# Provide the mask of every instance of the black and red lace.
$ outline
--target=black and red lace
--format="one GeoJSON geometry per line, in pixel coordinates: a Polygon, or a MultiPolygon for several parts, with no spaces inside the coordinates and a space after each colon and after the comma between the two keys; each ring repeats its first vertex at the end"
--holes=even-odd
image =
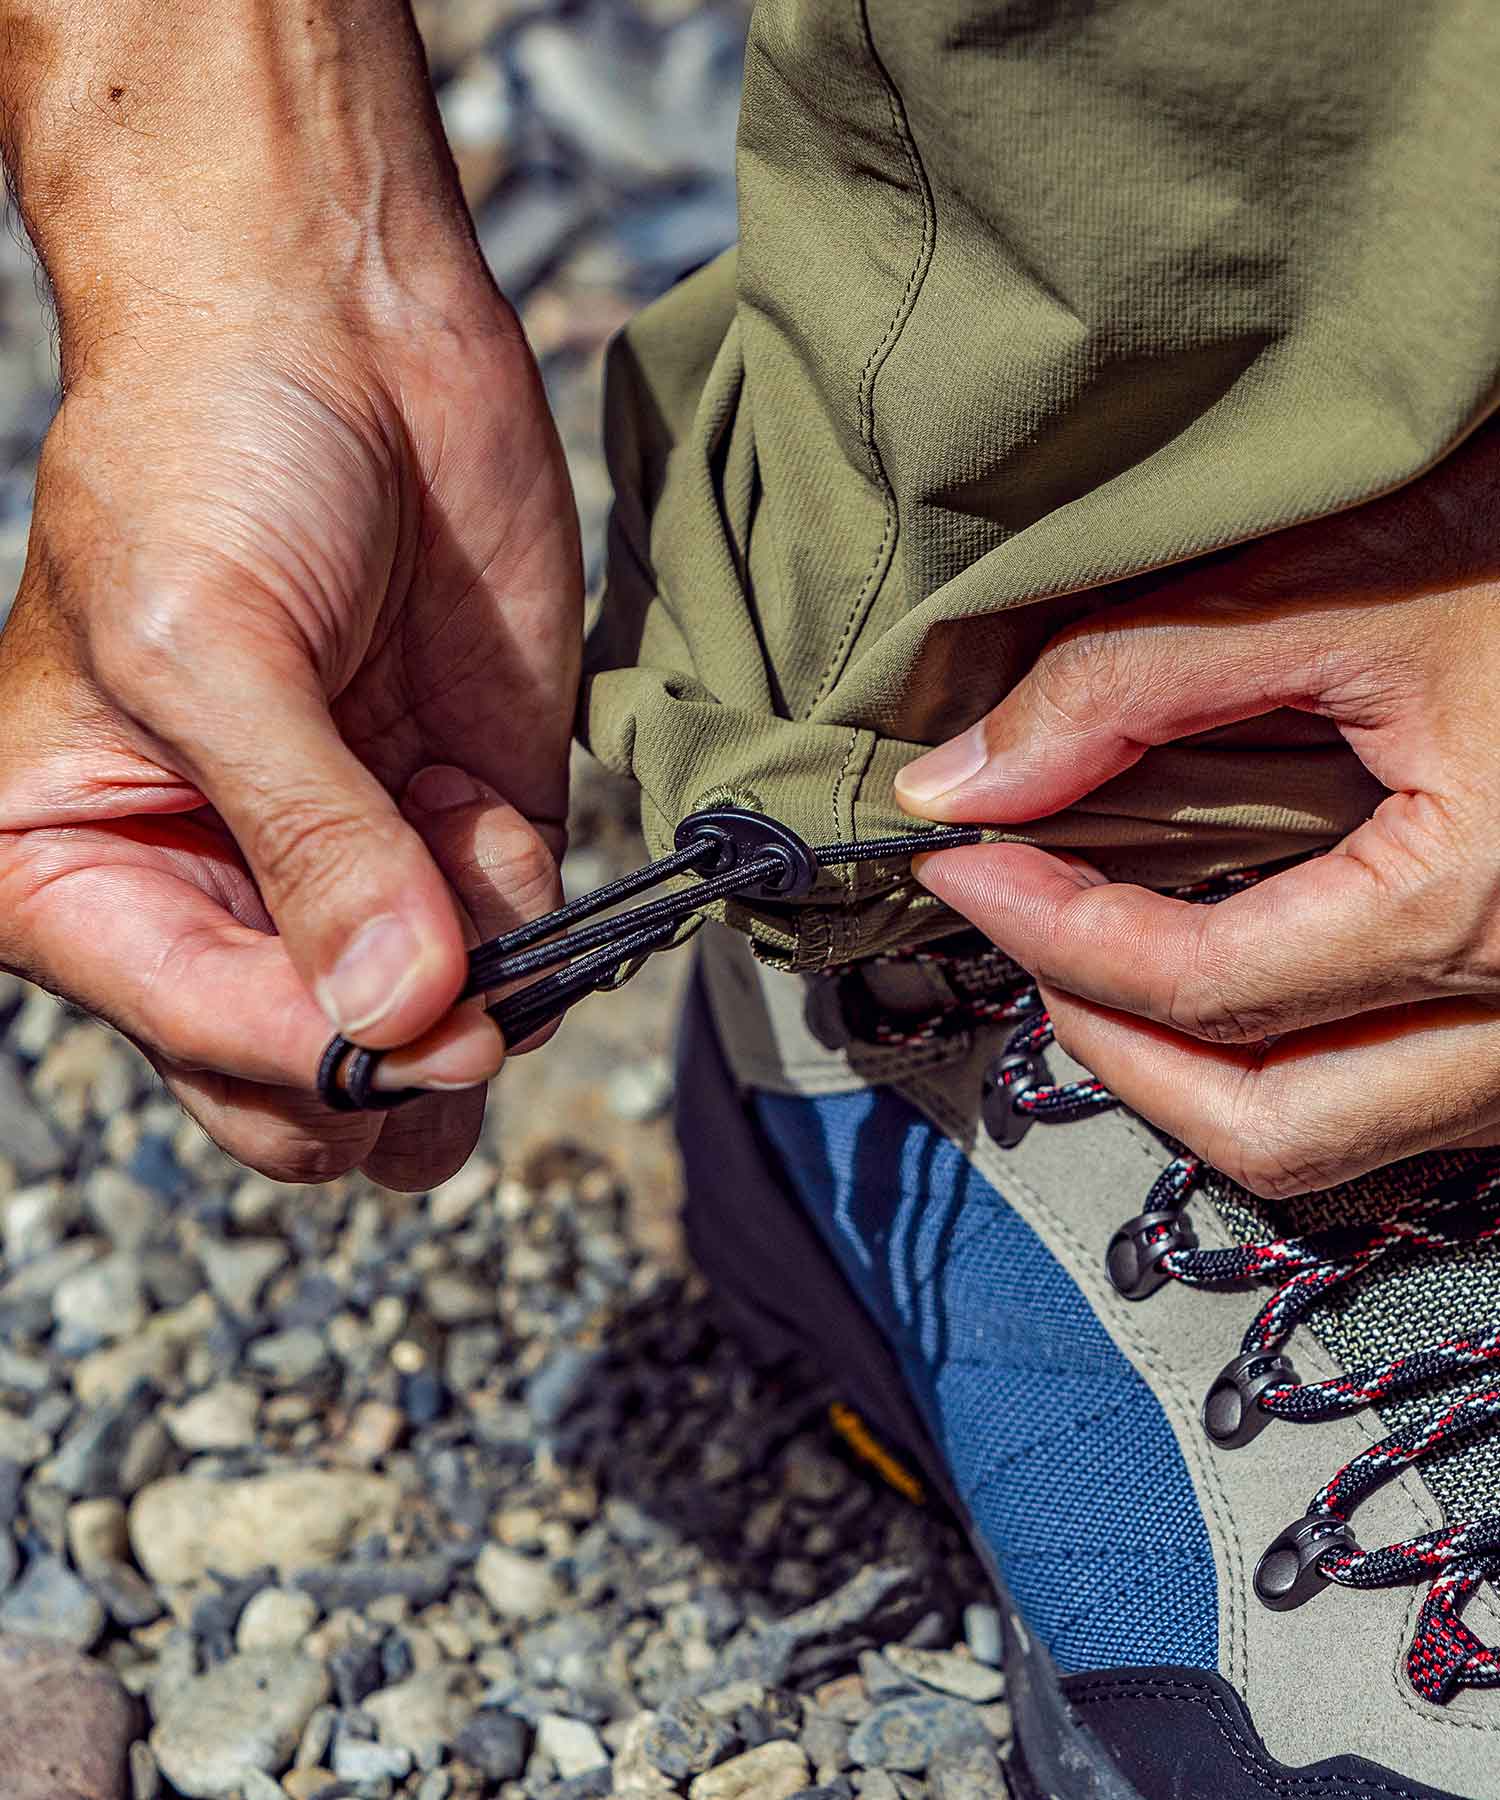
{"type": "MultiPolygon", "coordinates": [[[[1200,1158],[1184,1153],[1173,1156],[1153,1185],[1140,1213],[1116,1233],[1108,1256],[1111,1279],[1128,1298],[1143,1299],[1169,1281],[1206,1288],[1236,1288],[1266,1280],[1276,1284],[1204,1403],[1204,1426],[1211,1440],[1225,1449],[1248,1443],[1271,1420],[1310,1424],[1390,1401],[1471,1370],[1500,1365],[1500,1322],[1329,1379],[1302,1384],[1283,1348],[1314,1307],[1350,1280],[1395,1255],[1478,1244],[1500,1236],[1500,1165],[1493,1159],[1456,1177],[1450,1167],[1440,1169],[1430,1190],[1402,1198],[1384,1218],[1220,1250],[1200,1248],[1184,1211],[1208,1171],[1200,1158]]],[[[1265,1604],[1285,1610],[1328,1587],[1379,1588],[1430,1579],[1408,1654],[1408,1674],[1419,1695],[1440,1704],[1462,1688],[1500,1686],[1500,1655],[1464,1625],[1461,1611],[1482,1583],[1500,1576],[1500,1514],[1457,1523],[1382,1548],[1365,1550],[1355,1540],[1349,1518],[1361,1500],[1395,1473],[1500,1417],[1500,1372],[1359,1453],[1314,1494],[1305,1514],[1268,1548],[1256,1572],[1256,1592],[1265,1604]]],[[[950,997],[921,1018],[878,1014],[872,1037],[884,1046],[920,1046],[999,1021],[1017,1024],[986,1080],[986,1122],[1001,1144],[1014,1145],[1034,1121],[1063,1122],[1113,1109],[1121,1103],[1096,1079],[1052,1083],[1040,1061],[1054,1036],[1031,977],[991,948],[898,952],[881,962],[928,965],[950,997]]],[[[1212,902],[1253,883],[1258,875],[1248,872],[1180,891],[1182,898],[1212,902]]]]}

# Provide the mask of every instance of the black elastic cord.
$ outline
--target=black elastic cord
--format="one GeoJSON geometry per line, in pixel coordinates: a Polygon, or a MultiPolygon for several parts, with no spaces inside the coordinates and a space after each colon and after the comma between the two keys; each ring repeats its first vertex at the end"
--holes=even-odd
{"type": "MultiPolygon", "coordinates": [[[[550,968],[567,966],[505,998],[489,1009],[508,1043],[519,1043],[562,1014],[579,999],[612,983],[632,963],[671,943],[681,922],[715,902],[757,889],[787,868],[786,852],[770,846],[682,890],[589,925],[584,922],[677,875],[695,870],[726,853],[723,838],[691,835],[694,816],[683,822],[689,840],[670,853],[539,918],[479,945],[469,953],[467,981],[459,999],[472,998],[550,968]]],[[[383,1052],[360,1048],[337,1035],[322,1052],[315,1080],[319,1096],[335,1111],[387,1110],[422,1096],[419,1088],[386,1095],[372,1086],[383,1052]]],[[[979,827],[953,827],[864,842],[837,842],[797,852],[820,867],[909,859],[917,854],[980,843],[979,827]]],[[[745,825],[753,842],[756,816],[727,809],[739,838],[745,825]]]]}

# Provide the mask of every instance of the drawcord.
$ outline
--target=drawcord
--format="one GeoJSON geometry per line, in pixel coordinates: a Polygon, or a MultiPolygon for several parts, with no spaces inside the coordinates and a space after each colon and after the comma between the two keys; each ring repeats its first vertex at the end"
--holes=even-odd
{"type": "MultiPolygon", "coordinates": [[[[1257,1597],[1275,1611],[1298,1607],[1330,1585],[1376,1589],[1431,1578],[1408,1652],[1408,1674],[1419,1695],[1439,1704],[1464,1687],[1500,1687],[1500,1655],[1462,1624],[1461,1610],[1483,1581],[1500,1576],[1500,1514],[1453,1524],[1383,1548],[1365,1551],[1355,1540],[1348,1516],[1361,1500],[1400,1470],[1500,1416],[1500,1322],[1326,1380],[1302,1384],[1281,1346],[1320,1301],[1386,1257],[1483,1243],[1500,1237],[1500,1172],[1481,1171],[1472,1190],[1456,1192],[1452,1170],[1440,1171],[1427,1188],[1405,1197],[1387,1218],[1222,1250],[1201,1250],[1184,1210],[1208,1169],[1201,1159],[1183,1152],[1162,1169],[1138,1214],[1114,1233],[1105,1259],[1110,1281],[1130,1301],[1144,1300],[1171,1280],[1211,1290],[1271,1279],[1278,1284],[1205,1396],[1201,1422],[1210,1441],[1226,1451],[1248,1445],[1273,1419],[1312,1424],[1376,1405],[1472,1368],[1495,1367],[1493,1378],[1362,1451],[1320,1488],[1303,1516],[1277,1537],[1261,1557],[1253,1579],[1257,1597]]],[[[986,1128],[1002,1147],[1014,1148],[1036,1120],[1063,1122],[1115,1109],[1121,1102],[1096,1079],[1051,1083],[1040,1058],[1055,1038],[1031,976],[988,948],[973,956],[926,949],[873,959],[888,964],[924,963],[945,974],[955,997],[935,1013],[911,1022],[876,1014],[872,1038],[889,1046],[922,1044],[995,1021],[1020,1021],[984,1077],[982,1107],[986,1128]]],[[[1178,897],[1210,903],[1253,884],[1260,872],[1248,871],[1179,891],[1178,897]]]]}
{"type": "MultiPolygon", "coordinates": [[[[918,853],[977,844],[983,834],[973,827],[942,828],[863,842],[837,842],[811,848],[780,821],[725,805],[696,812],[681,821],[672,853],[470,950],[461,1002],[554,969],[488,1008],[507,1043],[518,1044],[560,1016],[585,995],[618,985],[649,955],[672,944],[684,920],[720,900],[739,897],[786,901],[807,894],[825,868],[881,860],[908,860],[918,853]],[[606,918],[597,917],[674,877],[688,874],[700,877],[695,885],[606,918]]],[[[321,1056],[314,1082],[323,1102],[337,1111],[388,1110],[423,1096],[421,1088],[383,1094],[371,1085],[383,1055],[335,1035],[321,1056]]]]}

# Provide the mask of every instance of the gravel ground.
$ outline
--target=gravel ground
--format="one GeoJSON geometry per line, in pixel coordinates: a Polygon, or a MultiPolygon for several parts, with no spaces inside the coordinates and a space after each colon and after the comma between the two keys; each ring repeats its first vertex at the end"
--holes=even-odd
{"type": "MultiPolygon", "coordinates": [[[[877,1483],[843,1451],[814,1370],[750,1370],[679,1253],[677,1172],[667,1124],[671,1016],[687,959],[659,958],[627,991],[580,1006],[551,1047],[506,1072],[475,1160],[440,1191],[398,1197],[356,1177],[318,1190],[283,1187],[240,1171],[185,1122],[128,1045],[45,995],[0,977],[0,1747],[12,1800],[233,1800],[471,1799],[994,1800],[1008,1728],[993,1611],[953,1528],[877,1483]]],[[[419,5],[446,116],[489,252],[534,335],[562,421],[595,558],[605,503],[596,421],[600,347],[629,311],[733,236],[730,158],[742,5],[656,0],[541,9],[504,0],[419,5]]],[[[22,251],[0,252],[0,594],[11,591],[23,551],[32,459],[51,406],[50,339],[22,251]]],[[[581,766],[568,888],[588,888],[640,859],[629,793],[581,766]]]]}

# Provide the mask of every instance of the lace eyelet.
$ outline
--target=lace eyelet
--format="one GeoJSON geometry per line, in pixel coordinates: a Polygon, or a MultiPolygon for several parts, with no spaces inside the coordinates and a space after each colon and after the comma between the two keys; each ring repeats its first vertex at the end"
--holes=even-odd
{"type": "Polygon", "coordinates": [[[1297,1376],[1292,1364],[1284,1355],[1250,1351],[1237,1356],[1224,1367],[1211,1385],[1204,1399],[1201,1416],[1206,1435],[1218,1448],[1240,1448],[1254,1440],[1273,1418],[1259,1403],[1260,1397],[1270,1390],[1296,1384],[1297,1376]]]}
{"type": "Polygon", "coordinates": [[[981,1113],[986,1130],[999,1147],[1009,1150],[1017,1147],[1035,1120],[1035,1115],[1020,1111],[1016,1105],[1017,1099],[1042,1083],[1044,1072],[1037,1060],[1024,1052],[1013,1052],[999,1058],[986,1069],[981,1091],[981,1113]]]}
{"type": "Polygon", "coordinates": [[[1112,1284],[1123,1297],[1135,1301],[1150,1297],[1171,1278],[1160,1266],[1165,1257],[1176,1250],[1197,1248],[1198,1240],[1190,1224],[1180,1209],[1146,1211],[1125,1222],[1113,1235],[1106,1254],[1106,1268],[1112,1284]]]}
{"type": "Polygon", "coordinates": [[[1294,1610],[1323,1591],[1330,1582],[1320,1565],[1331,1550],[1358,1552],[1358,1544],[1348,1523],[1330,1513],[1315,1510],[1289,1526],[1267,1548],[1257,1563],[1253,1583],[1256,1595],[1267,1608],[1278,1611],[1294,1610]]]}

